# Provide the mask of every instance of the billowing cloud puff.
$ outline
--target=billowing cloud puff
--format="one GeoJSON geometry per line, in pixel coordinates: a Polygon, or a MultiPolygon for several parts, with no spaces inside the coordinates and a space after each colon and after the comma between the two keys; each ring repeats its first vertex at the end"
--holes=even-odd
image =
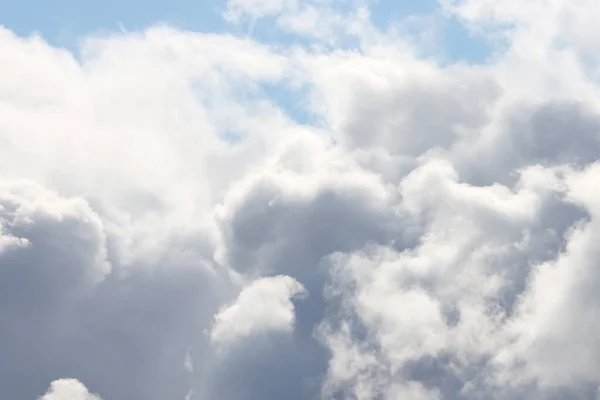
{"type": "Polygon", "coordinates": [[[79,281],[83,283],[96,283],[103,280],[112,270],[108,258],[106,239],[101,218],[94,212],[86,201],[80,198],[65,199],[31,182],[8,181],[3,180],[0,184],[0,219],[2,230],[2,252],[0,256],[6,260],[2,273],[8,273],[12,266],[19,263],[10,261],[11,257],[24,263],[29,257],[31,265],[22,265],[19,271],[13,271],[37,280],[41,278],[40,274],[60,275],[74,285],[79,281]],[[24,271],[28,268],[39,269],[38,271],[24,271]]]}
{"type": "Polygon", "coordinates": [[[230,0],[224,16],[233,23],[266,24],[301,37],[297,44],[265,44],[252,37],[198,33],[161,25],[136,32],[85,37],[75,52],[57,48],[38,36],[23,38],[1,28],[0,61],[0,356],[0,386],[7,399],[79,399],[299,399],[597,399],[600,382],[599,261],[600,219],[600,109],[594,20],[600,12],[593,2],[441,0],[436,18],[452,18],[489,43],[489,58],[475,62],[423,58],[418,43],[393,26],[385,29],[372,23],[367,2],[230,0]]]}
{"type": "Polygon", "coordinates": [[[212,342],[228,344],[234,341],[243,339],[254,334],[260,334],[264,332],[277,331],[287,332],[293,329],[295,315],[291,298],[300,294],[304,293],[304,287],[288,276],[275,276],[277,277],[262,278],[254,281],[242,290],[235,302],[221,310],[215,317],[215,324],[210,333],[212,342]]]}
{"type": "Polygon", "coordinates": [[[102,400],[99,396],[90,393],[86,387],[80,382],[74,379],[61,379],[52,382],[46,394],[38,399],[43,400],[102,400]]]}

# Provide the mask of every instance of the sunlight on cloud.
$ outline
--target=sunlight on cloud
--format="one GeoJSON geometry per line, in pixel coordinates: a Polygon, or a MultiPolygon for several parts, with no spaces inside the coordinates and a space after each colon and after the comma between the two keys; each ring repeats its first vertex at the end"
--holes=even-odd
{"type": "Polygon", "coordinates": [[[85,386],[78,381],[73,379],[61,379],[52,382],[48,391],[45,395],[40,398],[40,400],[101,400],[99,396],[90,393],[85,386]]]}
{"type": "Polygon", "coordinates": [[[225,343],[235,341],[251,335],[265,331],[289,331],[293,329],[294,321],[294,307],[290,299],[304,292],[304,288],[292,278],[284,276],[275,276],[277,277],[262,278],[254,281],[242,290],[236,302],[222,309],[215,317],[215,324],[211,331],[211,341],[218,343],[225,343]]]}
{"type": "Polygon", "coordinates": [[[592,2],[452,0],[440,2],[436,17],[461,21],[469,32],[494,46],[484,63],[425,57],[419,41],[402,31],[374,25],[368,2],[230,0],[225,16],[235,27],[272,22],[276,32],[296,35],[298,42],[265,43],[253,36],[199,33],[166,26],[85,37],[77,54],[49,45],[42,37],[21,37],[0,28],[0,355],[11,362],[0,364],[0,386],[8,399],[168,399],[596,399],[600,383],[598,267],[600,154],[600,101],[593,38],[600,34],[591,22],[600,11],[592,2]],[[301,97],[299,113],[289,111],[292,103],[275,91],[301,97]]]}

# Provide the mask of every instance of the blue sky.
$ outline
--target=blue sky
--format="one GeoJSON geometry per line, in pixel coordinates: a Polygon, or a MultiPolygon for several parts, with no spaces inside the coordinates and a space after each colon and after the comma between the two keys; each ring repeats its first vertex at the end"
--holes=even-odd
{"type": "MultiPolygon", "coordinates": [[[[239,29],[224,21],[220,13],[227,7],[224,0],[172,0],[168,2],[160,0],[106,0],[102,1],[54,0],[23,0],[15,1],[5,0],[0,2],[0,23],[20,35],[27,35],[33,32],[40,32],[51,44],[75,49],[78,38],[86,34],[118,30],[122,27],[128,30],[137,30],[162,21],[182,28],[205,32],[239,32],[239,29]]],[[[438,55],[446,59],[455,60],[480,61],[489,53],[482,41],[470,37],[461,24],[454,20],[445,19],[440,25],[443,54],[438,55]]],[[[437,6],[437,0],[380,0],[371,7],[372,19],[377,25],[382,27],[411,15],[422,16],[433,13],[437,6]]],[[[260,35],[261,30],[257,29],[255,34],[260,35]]]]}
{"type": "Polygon", "coordinates": [[[22,36],[35,31],[39,32],[48,40],[54,44],[70,46],[77,37],[87,33],[120,29],[120,24],[129,30],[136,30],[158,22],[167,22],[185,28],[206,31],[215,31],[222,28],[219,12],[224,6],[224,1],[208,0],[195,1],[187,0],[172,0],[168,2],[160,0],[106,0],[100,1],[80,0],[25,0],[15,1],[5,0],[0,3],[0,23],[22,36]]]}

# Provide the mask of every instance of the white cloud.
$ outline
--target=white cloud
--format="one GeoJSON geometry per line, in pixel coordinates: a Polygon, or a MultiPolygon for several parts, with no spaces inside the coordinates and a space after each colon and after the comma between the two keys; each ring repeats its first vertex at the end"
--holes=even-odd
{"type": "Polygon", "coordinates": [[[600,301],[593,291],[600,277],[597,272],[596,261],[599,255],[595,245],[598,237],[598,201],[591,198],[596,183],[599,170],[597,164],[580,173],[570,173],[566,181],[569,199],[584,206],[589,211],[591,220],[574,225],[566,238],[567,242],[564,250],[558,257],[535,266],[530,279],[528,289],[520,302],[517,316],[508,329],[515,340],[512,345],[501,351],[498,358],[501,363],[510,363],[512,367],[518,370],[520,379],[534,378],[538,380],[540,385],[547,387],[572,387],[588,382],[596,382],[600,377],[600,367],[596,361],[600,350],[596,343],[595,334],[600,328],[593,314],[600,301]],[[526,368],[522,370],[518,363],[523,361],[526,368]]]}
{"type": "Polygon", "coordinates": [[[222,309],[215,317],[215,323],[210,333],[212,341],[218,344],[226,344],[258,334],[272,332],[288,332],[293,329],[295,318],[292,298],[306,293],[304,287],[292,278],[285,276],[276,276],[256,280],[247,285],[240,293],[235,302],[222,309]]]}
{"type": "Polygon", "coordinates": [[[404,204],[428,226],[418,247],[402,253],[379,248],[332,259],[336,271],[330,292],[344,307],[337,312],[350,317],[342,326],[334,316],[323,325],[321,338],[333,352],[327,387],[330,393],[341,392],[367,398],[380,395],[395,399],[394,388],[410,382],[429,384],[423,398],[437,398],[440,389],[442,398],[463,395],[472,399],[480,389],[494,396],[507,396],[535,382],[540,393],[558,388],[578,392],[585,385],[598,380],[595,346],[589,333],[598,331],[588,316],[597,301],[588,287],[596,281],[595,274],[585,266],[597,257],[585,243],[593,243],[594,210],[586,204],[593,221],[583,230],[574,225],[574,233],[545,218],[548,208],[570,193],[570,182],[589,182],[578,194],[591,193],[589,183],[593,181],[587,172],[569,172],[566,181],[561,178],[566,172],[536,167],[524,172],[514,192],[500,186],[476,187],[457,183],[451,167],[434,159],[414,171],[403,181],[404,204]],[[567,248],[560,253],[561,244],[554,241],[566,234],[567,248]],[[429,178],[445,170],[435,181],[429,178]]]}
{"type": "MultiPolygon", "coordinates": [[[[12,362],[0,364],[0,385],[8,398],[38,397],[57,376],[73,376],[109,399],[219,398],[224,400],[279,398],[431,399],[596,398],[600,378],[597,312],[599,187],[600,109],[594,38],[599,34],[592,20],[598,8],[588,1],[495,2],[470,0],[446,2],[445,8],[482,35],[503,35],[504,43],[485,64],[449,63],[419,58],[410,39],[374,28],[364,2],[355,2],[343,12],[337,2],[228,2],[231,18],[275,18],[275,28],[303,35],[308,44],[269,46],[251,39],[157,27],[140,32],[83,38],[81,52],[76,55],[35,38],[20,38],[3,28],[0,35],[0,75],[0,327],[0,354],[12,362]],[[274,89],[301,97],[311,117],[299,123],[269,94],[274,89]]],[[[77,380],[55,380],[43,400],[72,396],[94,399],[77,380]]]]}
{"type": "MultiPolygon", "coordinates": [[[[0,180],[0,221],[3,232],[2,236],[3,250],[0,254],[0,258],[5,260],[1,273],[12,274],[13,267],[12,262],[19,260],[25,264],[15,269],[14,273],[25,276],[30,274],[39,275],[36,279],[30,275],[31,283],[47,274],[65,278],[61,283],[60,277],[58,281],[61,286],[54,288],[60,291],[71,289],[61,285],[91,284],[101,282],[111,271],[106,244],[106,237],[102,221],[85,200],[80,198],[62,198],[55,193],[51,192],[36,184],[25,181],[0,180]],[[25,268],[30,271],[19,270],[25,268]]],[[[28,289],[22,286],[21,290],[28,289]]]]}
{"type": "Polygon", "coordinates": [[[52,382],[46,394],[39,399],[42,400],[102,400],[98,395],[90,393],[86,387],[80,382],[74,379],[60,379],[52,382]]]}

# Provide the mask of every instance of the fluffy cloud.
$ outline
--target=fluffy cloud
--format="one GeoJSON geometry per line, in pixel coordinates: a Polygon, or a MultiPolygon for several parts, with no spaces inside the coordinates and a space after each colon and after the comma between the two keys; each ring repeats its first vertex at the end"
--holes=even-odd
{"type": "Polygon", "coordinates": [[[293,329],[295,315],[291,298],[304,293],[304,287],[288,276],[277,276],[255,280],[243,289],[234,303],[221,310],[215,317],[215,324],[210,333],[212,342],[227,344],[233,341],[241,340],[254,334],[260,334],[264,332],[277,331],[287,332],[293,329]]]}
{"type": "Polygon", "coordinates": [[[421,59],[414,43],[397,32],[372,25],[365,2],[356,3],[231,0],[226,17],[233,21],[273,17],[281,29],[302,36],[302,44],[274,46],[225,34],[201,34],[158,25],[145,31],[84,38],[77,54],[54,47],[39,37],[22,38],[0,29],[0,62],[0,88],[0,355],[0,385],[7,398],[96,399],[80,381],[106,399],[445,399],[596,399],[600,383],[598,264],[600,169],[598,165],[600,108],[593,38],[598,33],[584,16],[598,12],[589,2],[535,1],[525,6],[509,1],[500,5],[486,0],[444,1],[440,7],[495,46],[488,61],[477,64],[421,59]]]}
{"type": "Polygon", "coordinates": [[[90,393],[84,385],[75,379],[61,379],[52,382],[46,394],[39,399],[42,400],[102,400],[99,396],[90,393]]]}

